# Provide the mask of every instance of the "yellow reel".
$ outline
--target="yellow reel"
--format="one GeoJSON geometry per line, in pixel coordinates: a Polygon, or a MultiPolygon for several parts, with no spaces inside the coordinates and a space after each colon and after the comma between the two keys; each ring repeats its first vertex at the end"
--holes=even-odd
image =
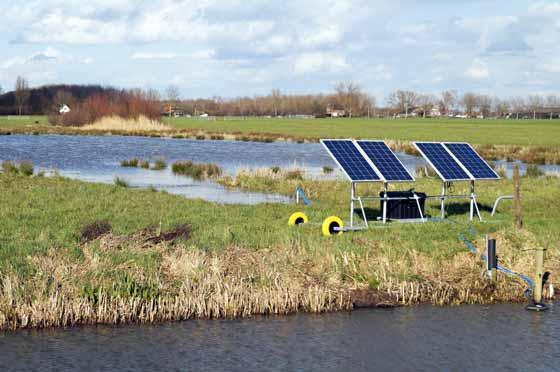
{"type": "Polygon", "coordinates": [[[335,216],[330,216],[323,221],[322,226],[322,232],[324,236],[338,235],[342,235],[343,230],[342,230],[344,225],[342,220],[339,217],[335,216]]]}
{"type": "Polygon", "coordinates": [[[288,224],[290,226],[296,226],[307,223],[309,219],[308,219],[307,215],[302,212],[295,212],[289,217],[288,224]]]}

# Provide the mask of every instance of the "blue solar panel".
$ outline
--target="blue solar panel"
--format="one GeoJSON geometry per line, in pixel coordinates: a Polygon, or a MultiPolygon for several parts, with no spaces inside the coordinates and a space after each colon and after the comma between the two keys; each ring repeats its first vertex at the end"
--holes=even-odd
{"type": "Polygon", "coordinates": [[[358,145],[366,154],[378,170],[387,181],[414,181],[414,179],[396,156],[383,141],[357,141],[358,145]]]}
{"type": "Polygon", "coordinates": [[[461,166],[449,153],[442,143],[422,142],[416,142],[415,144],[422,154],[434,168],[436,171],[444,181],[469,180],[472,178],[461,168],[461,166]]]}
{"type": "Polygon", "coordinates": [[[366,159],[360,152],[352,140],[321,140],[321,142],[326,148],[334,159],[346,174],[351,181],[380,181],[380,177],[376,173],[366,159]]]}
{"type": "Polygon", "coordinates": [[[499,179],[500,177],[496,173],[476,152],[468,143],[443,143],[449,150],[463,165],[475,179],[499,179]]]}

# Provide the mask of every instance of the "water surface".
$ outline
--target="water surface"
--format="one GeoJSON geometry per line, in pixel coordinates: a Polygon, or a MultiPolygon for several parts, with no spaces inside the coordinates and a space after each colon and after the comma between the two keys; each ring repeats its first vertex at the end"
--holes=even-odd
{"type": "Polygon", "coordinates": [[[551,371],[560,370],[560,313],[554,308],[546,313],[527,312],[521,304],[502,304],[489,306],[434,307],[426,306],[388,310],[362,310],[349,313],[337,313],[318,315],[303,314],[284,317],[260,317],[242,320],[200,320],[154,325],[111,327],[107,326],[10,332],[0,333],[0,370],[5,371],[183,371],[551,371]]]}

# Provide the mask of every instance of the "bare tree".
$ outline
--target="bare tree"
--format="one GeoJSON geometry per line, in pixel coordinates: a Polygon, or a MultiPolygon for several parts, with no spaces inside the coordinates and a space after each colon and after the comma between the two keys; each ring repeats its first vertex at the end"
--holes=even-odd
{"type": "Polygon", "coordinates": [[[524,111],[526,108],[525,100],[521,97],[514,97],[509,99],[510,104],[511,108],[515,114],[517,120],[518,118],[519,120],[519,113],[524,111]]]}
{"type": "Polygon", "coordinates": [[[18,76],[16,80],[15,87],[15,93],[16,107],[17,105],[19,115],[21,116],[24,107],[27,103],[29,99],[30,93],[28,83],[26,79],[20,76],[18,76]]]}
{"type": "Polygon", "coordinates": [[[338,102],[343,106],[345,111],[348,113],[349,117],[352,117],[352,113],[359,110],[360,96],[362,93],[360,88],[357,84],[350,82],[340,82],[335,85],[335,90],[338,102]]]}
{"type": "Polygon", "coordinates": [[[441,93],[441,97],[439,103],[439,107],[441,114],[447,116],[454,108],[456,103],[457,97],[457,92],[454,90],[446,90],[442,92],[441,93]]]}
{"type": "Polygon", "coordinates": [[[536,118],[536,112],[544,107],[544,101],[542,97],[538,95],[530,95],[528,98],[527,102],[527,106],[529,109],[533,114],[533,120],[537,119],[536,118]]]}
{"type": "Polygon", "coordinates": [[[501,118],[505,117],[508,113],[510,109],[510,104],[507,100],[503,100],[497,97],[493,97],[493,109],[496,114],[501,118]]]}
{"type": "Polygon", "coordinates": [[[180,92],[178,87],[174,85],[169,85],[166,89],[165,95],[169,105],[168,108],[169,117],[171,117],[172,112],[174,108],[178,103],[180,99],[180,92]]]}
{"type": "Polygon", "coordinates": [[[435,106],[436,100],[435,96],[431,94],[422,94],[418,96],[417,101],[418,106],[420,109],[422,113],[422,117],[425,118],[427,113],[431,112],[432,108],[435,106]]]}
{"type": "Polygon", "coordinates": [[[270,94],[272,101],[272,105],[274,114],[274,118],[278,116],[279,105],[280,107],[282,96],[281,91],[278,89],[273,89],[270,94]]]}
{"type": "Polygon", "coordinates": [[[486,95],[478,95],[477,97],[476,104],[479,110],[479,111],[483,118],[489,117],[491,113],[492,103],[492,98],[486,95]]]}
{"type": "Polygon", "coordinates": [[[387,98],[387,102],[390,106],[399,111],[399,113],[405,113],[405,117],[408,117],[408,112],[412,109],[417,105],[418,97],[417,93],[410,91],[397,90],[389,95],[387,98]]]}
{"type": "Polygon", "coordinates": [[[472,116],[476,107],[477,107],[477,95],[473,93],[465,93],[462,98],[461,103],[464,108],[465,112],[468,116],[472,116]]]}

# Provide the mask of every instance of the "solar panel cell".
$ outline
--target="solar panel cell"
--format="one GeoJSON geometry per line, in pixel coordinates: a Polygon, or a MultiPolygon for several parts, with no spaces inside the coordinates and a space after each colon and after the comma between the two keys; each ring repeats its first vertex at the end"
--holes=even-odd
{"type": "Polygon", "coordinates": [[[498,179],[500,178],[496,173],[468,143],[443,143],[449,150],[463,165],[473,176],[476,179],[498,179]]]}
{"type": "Polygon", "coordinates": [[[444,181],[472,180],[470,176],[461,166],[449,153],[442,143],[424,142],[416,142],[415,144],[423,155],[432,165],[444,181]]]}
{"type": "Polygon", "coordinates": [[[363,141],[357,141],[358,145],[370,159],[377,169],[387,181],[414,181],[414,179],[396,156],[383,141],[363,141]]]}
{"type": "Polygon", "coordinates": [[[351,181],[379,181],[381,180],[373,168],[358,149],[352,140],[321,140],[322,143],[327,149],[331,155],[343,170],[351,181]]]}

